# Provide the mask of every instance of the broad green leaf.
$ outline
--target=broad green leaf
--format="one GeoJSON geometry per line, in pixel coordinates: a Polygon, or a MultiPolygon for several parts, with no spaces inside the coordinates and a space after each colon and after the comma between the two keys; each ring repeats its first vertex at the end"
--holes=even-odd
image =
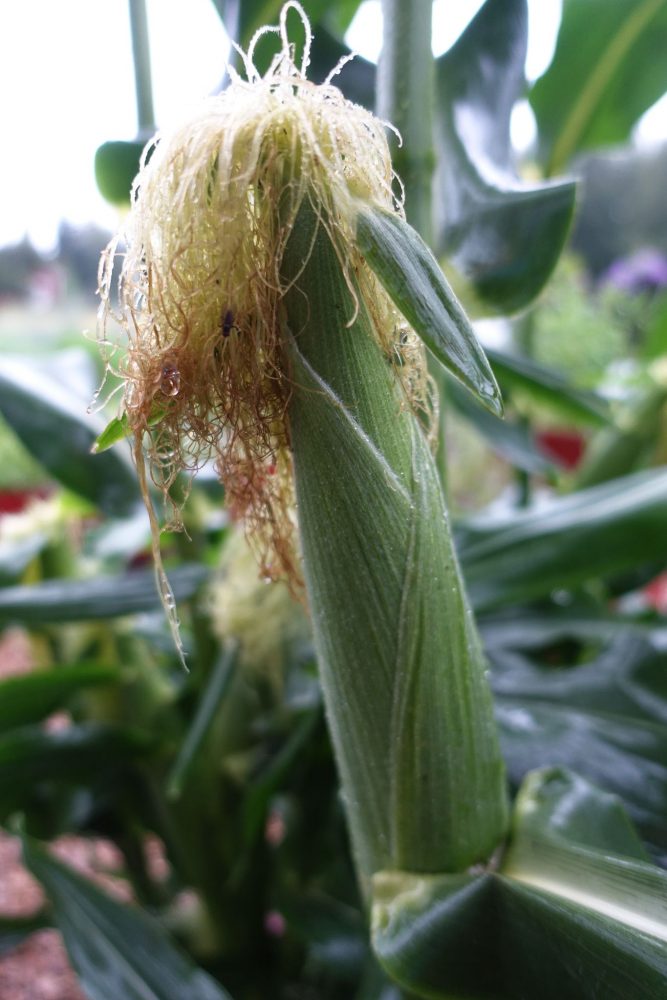
{"type": "Polygon", "coordinates": [[[363,877],[383,865],[414,865],[433,870],[464,866],[486,855],[505,824],[503,765],[496,753],[483,661],[459,576],[437,473],[422,429],[402,402],[395,375],[374,337],[361,292],[355,322],[347,327],[341,317],[353,315],[352,296],[324,226],[316,220],[305,201],[292,231],[282,261],[287,329],[299,332],[288,344],[293,389],[289,413],[303,560],[325,703],[346,801],[356,860],[363,877]],[[452,801],[461,803],[453,814],[452,801]]]}
{"type": "Polygon", "coordinates": [[[92,1000],[195,1000],[230,1000],[229,994],[207,974],[176,948],[158,922],[137,907],[122,904],[114,900],[43,850],[36,841],[23,836],[23,859],[27,867],[43,886],[52,904],[55,921],[62,934],[73,966],[87,995],[92,1000]]]}
{"type": "Polygon", "coordinates": [[[179,797],[188,774],[204,744],[213,722],[234,678],[238,666],[237,645],[228,647],[221,655],[213,669],[189,728],[167,780],[167,794],[174,798],[179,797]]]}
{"type": "Polygon", "coordinates": [[[549,978],[540,994],[546,996],[600,996],[620,999],[632,995],[658,999],[663,995],[667,976],[667,872],[649,864],[642,857],[641,847],[628,829],[627,820],[612,797],[565,770],[547,769],[529,774],[517,798],[510,846],[501,866],[502,880],[509,879],[510,921],[523,931],[527,969],[514,980],[527,992],[538,976],[544,978],[544,961],[548,961],[549,978]]]}
{"type": "Polygon", "coordinates": [[[41,721],[52,712],[65,705],[72,696],[87,688],[118,682],[119,674],[116,668],[77,664],[78,665],[39,670],[26,674],[8,678],[0,682],[0,732],[27,724],[41,721]]]}
{"type": "Polygon", "coordinates": [[[39,726],[25,726],[0,735],[0,820],[5,820],[14,812],[28,808],[42,785],[48,783],[62,787],[108,783],[127,763],[145,757],[152,747],[153,739],[146,734],[132,730],[90,723],[72,726],[59,732],[46,732],[39,726]]]}
{"type": "MultiPolygon", "coordinates": [[[[135,571],[117,576],[98,577],[86,580],[55,580],[29,586],[18,586],[0,590],[0,624],[22,624],[31,625],[111,618],[154,610],[161,607],[153,571],[135,571]]],[[[185,564],[170,572],[169,580],[177,602],[190,599],[197,591],[207,576],[206,568],[197,564],[185,564]]]]}
{"type": "Polygon", "coordinates": [[[446,390],[446,399],[485,439],[487,443],[497,454],[515,467],[530,473],[548,475],[557,469],[538,447],[530,428],[519,422],[510,418],[500,419],[477,405],[454,381],[450,380],[446,390]]]}
{"type": "Polygon", "coordinates": [[[499,390],[489,364],[466,315],[447,282],[436,260],[417,232],[406,222],[398,216],[377,208],[362,207],[357,214],[357,246],[399,310],[439,361],[482,401],[492,413],[502,414],[502,406],[499,390]]]}
{"type": "Polygon", "coordinates": [[[139,170],[141,157],[146,141],[134,140],[136,141],[107,141],[96,149],[94,165],[95,177],[98,188],[103,197],[114,206],[129,207],[132,184],[139,170]]]}
{"type": "Polygon", "coordinates": [[[545,284],[563,248],[573,212],[575,191],[573,181],[528,184],[517,177],[512,160],[510,121],[513,106],[523,93],[527,30],[526,0],[488,0],[451,49],[437,60],[436,141],[438,157],[437,165],[438,253],[448,258],[486,310],[509,314],[528,305],[545,284]]]}
{"type": "Polygon", "coordinates": [[[518,785],[529,769],[555,764],[578,772],[594,783],[618,795],[645,837],[663,856],[667,851],[667,655],[652,643],[626,626],[594,659],[578,665],[552,666],[546,649],[546,663],[535,662],[541,647],[536,642],[529,654],[509,644],[492,646],[493,632],[484,634],[493,668],[492,677],[502,748],[512,783],[518,785]]]}
{"type": "Polygon", "coordinates": [[[626,570],[667,558],[667,470],[652,470],[620,478],[603,485],[552,500],[527,509],[493,517],[477,517],[464,523],[459,550],[472,603],[478,610],[548,595],[553,589],[570,587],[587,580],[609,577],[626,570]]]}
{"type": "Polygon", "coordinates": [[[399,872],[380,873],[375,877],[372,916],[372,943],[381,963],[399,984],[418,995],[443,1000],[459,997],[480,1000],[511,1000],[527,997],[625,1000],[629,995],[655,1000],[662,998],[667,974],[667,872],[646,863],[641,845],[616,800],[578,777],[556,769],[529,774],[517,800],[508,852],[502,857],[499,870],[476,874],[423,876],[399,872]]]}
{"type": "MultiPolygon", "coordinates": [[[[547,661],[544,665],[531,661],[530,653],[501,662],[494,677],[494,691],[507,701],[514,697],[538,702],[637,719],[667,726],[667,653],[645,636],[626,626],[593,659],[560,667],[547,661]]],[[[540,647],[534,645],[533,652],[538,652],[540,647]]],[[[504,649],[513,648],[505,644],[504,649]]]]}
{"type": "Polygon", "coordinates": [[[573,640],[579,643],[605,643],[620,636],[632,635],[644,638],[660,650],[667,650],[667,622],[661,619],[655,622],[638,620],[619,614],[600,613],[593,610],[563,608],[555,609],[513,609],[480,616],[480,625],[488,648],[508,648],[528,651],[543,648],[565,640],[573,640]]]}
{"type": "Polygon", "coordinates": [[[373,879],[373,903],[371,913],[371,941],[376,955],[388,975],[412,996],[428,997],[432,1000],[503,1000],[507,995],[502,989],[503,958],[512,960],[515,956],[502,956],[499,930],[493,918],[496,879],[490,875],[458,874],[435,876],[422,876],[398,872],[380,872],[373,879]]]}
{"type": "Polygon", "coordinates": [[[667,65],[664,58],[664,40],[667,29],[667,2],[663,0],[564,0],[563,14],[554,57],[548,69],[532,88],[530,100],[538,122],[540,142],[549,173],[559,172],[579,150],[596,146],[618,144],[626,140],[634,123],[667,89],[667,65]]]}
{"type": "Polygon", "coordinates": [[[554,369],[521,355],[488,347],[486,353],[503,392],[510,396],[523,397],[569,420],[581,423],[604,426],[611,420],[608,402],[592,390],[582,389],[572,384],[567,377],[554,369]]]}
{"type": "Polygon", "coordinates": [[[136,477],[129,462],[120,453],[110,452],[99,458],[91,455],[91,448],[102,426],[97,418],[86,415],[86,401],[74,399],[57,380],[15,358],[5,357],[0,360],[0,411],[29,451],[51,475],[69,489],[98,506],[108,514],[119,515],[128,514],[140,501],[136,477]]]}

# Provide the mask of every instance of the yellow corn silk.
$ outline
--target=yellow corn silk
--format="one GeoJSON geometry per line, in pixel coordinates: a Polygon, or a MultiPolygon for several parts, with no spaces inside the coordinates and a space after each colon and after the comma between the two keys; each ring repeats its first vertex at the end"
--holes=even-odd
{"type": "Polygon", "coordinates": [[[231,83],[223,93],[204,101],[178,129],[158,135],[146,151],[133,188],[132,207],[122,232],[109,245],[101,263],[101,335],[109,368],[124,379],[123,409],[135,441],[134,454],[152,522],[159,585],[177,636],[172,596],[159,561],[157,520],[149,501],[148,475],[163,494],[174,526],[180,526],[180,512],[169,491],[182,471],[193,475],[203,462],[214,457],[232,517],[244,524],[264,577],[287,579],[296,591],[300,586],[287,411],[291,388],[281,328],[282,303],[287,290],[280,275],[283,251],[300,207],[308,201],[330,237],[353,294],[353,314],[341,319],[350,326],[362,295],[377,338],[389,359],[401,358],[395,369],[411,406],[428,413],[430,392],[422,344],[403,320],[353,244],[356,208],[361,203],[403,213],[392,191],[393,177],[384,124],[364,109],[347,101],[331,81],[340,65],[321,86],[306,77],[311,40],[309,24],[299,4],[291,2],[282,9],[279,27],[259,30],[246,53],[240,52],[246,78],[229,69],[231,83]],[[120,245],[124,248],[118,282],[120,303],[117,317],[128,339],[122,347],[109,342],[112,291],[120,245]],[[277,33],[280,47],[266,75],[259,75],[253,64],[254,47],[265,34],[277,33]],[[300,61],[286,29],[290,11],[300,16],[305,38],[300,61]]]}

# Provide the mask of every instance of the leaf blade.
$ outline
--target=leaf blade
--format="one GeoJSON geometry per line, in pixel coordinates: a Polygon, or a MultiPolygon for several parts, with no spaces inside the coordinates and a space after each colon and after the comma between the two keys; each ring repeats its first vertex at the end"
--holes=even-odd
{"type": "Polygon", "coordinates": [[[130,462],[117,452],[109,452],[97,459],[90,452],[99,429],[99,420],[85,414],[86,402],[74,400],[57,380],[16,358],[6,357],[0,360],[0,411],[29,451],[57,481],[113,516],[127,514],[140,503],[138,487],[130,462]]]}
{"type": "Polygon", "coordinates": [[[431,252],[416,231],[397,215],[375,208],[361,208],[357,216],[357,243],[360,251],[399,310],[438,360],[481,400],[488,410],[498,415],[502,413],[500,394],[493,372],[465,314],[431,252]]]}
{"type": "Polygon", "coordinates": [[[51,900],[56,922],[63,935],[70,957],[85,990],[92,1000],[177,1000],[230,1000],[229,994],[206,973],[193,964],[173,946],[157,922],[139,910],[116,902],[71,870],[51,857],[30,838],[23,836],[23,857],[26,865],[44,887],[51,900]]]}
{"type": "MultiPolygon", "coordinates": [[[[511,152],[510,119],[514,104],[522,96],[527,35],[527,8],[525,0],[488,0],[450,50],[437,60],[436,140],[438,153],[436,183],[439,190],[438,255],[445,255],[470,288],[471,306],[479,302],[485,312],[514,313],[529,304],[544,286],[564,246],[574,209],[575,187],[573,180],[530,184],[517,177],[511,152]]],[[[464,285],[460,292],[467,302],[464,285]]]]}

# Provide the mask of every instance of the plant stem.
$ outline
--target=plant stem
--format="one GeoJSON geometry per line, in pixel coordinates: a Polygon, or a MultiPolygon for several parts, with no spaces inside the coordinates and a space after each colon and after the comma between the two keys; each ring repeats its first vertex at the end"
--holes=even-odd
{"type": "Polygon", "coordinates": [[[138,130],[140,136],[153,134],[155,130],[148,27],[145,0],[129,0],[129,10],[135,80],[135,89],[138,130]]]}
{"type": "Polygon", "coordinates": [[[432,244],[432,181],[435,162],[433,146],[434,61],[432,54],[432,0],[382,0],[384,20],[383,47],[378,69],[377,96],[377,109],[380,117],[392,123],[402,133],[402,146],[394,150],[392,156],[395,168],[405,187],[407,219],[428,243],[432,244]]]}

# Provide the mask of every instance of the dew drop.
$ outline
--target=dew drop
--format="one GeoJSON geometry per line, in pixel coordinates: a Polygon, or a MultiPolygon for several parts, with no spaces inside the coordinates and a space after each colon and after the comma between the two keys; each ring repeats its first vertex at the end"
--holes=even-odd
{"type": "Polygon", "coordinates": [[[173,397],[178,394],[180,387],[180,374],[177,368],[173,365],[169,364],[165,364],[162,369],[160,385],[161,390],[165,396],[173,397]]]}

